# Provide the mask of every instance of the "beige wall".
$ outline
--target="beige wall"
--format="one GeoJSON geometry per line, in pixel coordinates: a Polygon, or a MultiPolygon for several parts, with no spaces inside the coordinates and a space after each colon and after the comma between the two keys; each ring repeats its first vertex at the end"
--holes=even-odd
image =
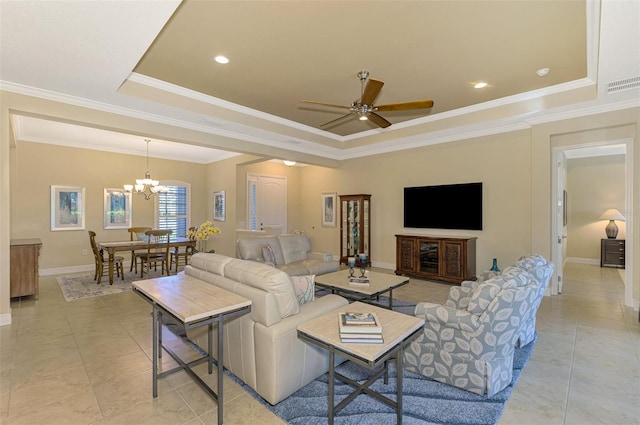
{"type": "MultiPolygon", "coordinates": [[[[567,257],[582,259],[587,259],[599,262],[600,256],[600,240],[606,238],[605,229],[608,222],[599,219],[600,215],[609,208],[615,208],[624,213],[626,193],[625,176],[626,171],[624,154],[611,156],[571,159],[567,161],[567,192],[568,196],[567,257]]],[[[626,239],[626,229],[625,222],[616,222],[619,228],[618,239],[626,239]]]]}
{"type": "MultiPolygon", "coordinates": [[[[332,170],[315,167],[304,167],[302,177],[306,189],[301,196],[305,230],[312,238],[315,249],[339,254],[339,228],[324,228],[320,226],[320,192],[336,192],[340,195],[364,193],[371,194],[371,257],[374,264],[395,268],[395,235],[399,233],[443,235],[460,235],[477,237],[477,261],[479,273],[491,267],[491,258],[498,258],[499,263],[505,266],[514,262],[519,256],[531,252],[531,201],[529,188],[531,183],[530,138],[528,130],[458,142],[345,161],[340,169],[332,170]],[[482,231],[468,231],[433,229],[403,229],[403,187],[410,186],[448,184],[464,182],[483,182],[484,202],[482,231]]],[[[433,205],[434,208],[447,208],[447,205],[433,205]]]]}
{"type": "MultiPolygon", "coordinates": [[[[411,150],[343,161],[334,169],[313,166],[288,169],[277,164],[251,164],[260,158],[244,156],[204,166],[152,159],[152,177],[157,178],[173,178],[193,183],[193,225],[212,218],[212,192],[218,190],[227,190],[227,222],[217,222],[224,234],[214,240],[213,248],[224,254],[233,255],[235,236],[233,231],[240,221],[244,221],[246,171],[288,176],[289,230],[300,229],[310,234],[315,250],[339,253],[338,229],[320,226],[320,193],[372,193],[372,260],[380,265],[393,267],[395,263],[395,234],[402,231],[402,190],[403,186],[478,181],[484,182],[484,230],[475,232],[445,231],[419,231],[426,234],[464,234],[478,237],[477,271],[488,268],[491,258],[497,257],[500,265],[505,266],[524,253],[536,252],[549,257],[551,250],[551,155],[553,146],[575,143],[589,139],[609,139],[622,133],[633,138],[634,188],[640,188],[640,108],[632,108],[620,111],[533,125],[530,130],[522,130],[411,150]]],[[[1,92],[0,157],[2,164],[2,188],[10,188],[10,198],[3,189],[0,210],[0,319],[10,312],[8,297],[9,277],[6,265],[9,249],[9,237],[45,237],[41,268],[60,267],[73,264],[90,264],[91,258],[81,256],[81,247],[88,247],[86,232],[49,232],[50,197],[49,184],[83,184],[88,189],[87,198],[91,205],[87,225],[102,228],[102,191],[104,187],[116,187],[141,175],[145,170],[144,158],[19,142],[15,151],[10,150],[9,111],[55,117],[64,120],[83,122],[109,129],[120,129],[146,137],[188,141],[204,145],[214,136],[105,112],[24,96],[1,92]],[[80,172],[92,171],[90,181],[78,183],[80,172]],[[103,158],[126,165],[114,171],[103,158]],[[94,162],[91,166],[82,165],[87,159],[94,162]],[[7,183],[11,166],[11,186],[7,183]],[[28,148],[36,155],[31,159],[28,148]]],[[[634,247],[640,246],[640,194],[634,198],[630,210],[636,225],[626,240],[634,247]]],[[[636,250],[632,286],[636,308],[640,294],[640,267],[636,250]]],[[[139,224],[145,219],[145,206],[137,198],[134,202],[134,223],[139,224]]],[[[117,231],[100,231],[100,237],[118,239],[117,231]]]]}
{"type": "MultiPolygon", "coordinates": [[[[93,264],[87,231],[92,230],[96,232],[98,241],[129,240],[127,229],[116,229],[104,230],[103,213],[103,188],[122,188],[122,185],[143,177],[146,170],[146,157],[18,141],[16,148],[12,151],[11,172],[11,238],[41,238],[43,245],[40,256],[40,269],[54,269],[93,264]],[[50,185],[85,187],[85,230],[71,231],[50,231],[50,185]]],[[[207,196],[205,192],[205,165],[150,158],[150,170],[153,178],[165,180],[178,180],[191,184],[192,222],[199,223],[205,219],[207,196]]],[[[133,225],[154,227],[154,199],[146,200],[141,196],[133,195],[132,212],[133,225]]]]}

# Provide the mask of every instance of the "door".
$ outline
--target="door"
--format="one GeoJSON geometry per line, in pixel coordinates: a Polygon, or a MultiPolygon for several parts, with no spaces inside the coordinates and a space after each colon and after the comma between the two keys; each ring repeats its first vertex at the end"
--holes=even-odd
{"type": "Polygon", "coordinates": [[[563,150],[557,150],[555,153],[556,175],[555,204],[556,206],[554,215],[555,229],[554,235],[556,247],[553,259],[555,266],[553,283],[550,289],[552,295],[561,294],[563,287],[563,267],[566,256],[567,248],[567,222],[568,210],[566,184],[566,156],[563,150]]]}
{"type": "Polygon", "coordinates": [[[286,190],[286,177],[257,175],[248,175],[248,216],[248,223],[250,223],[250,230],[266,231],[275,234],[282,234],[287,232],[286,225],[286,215],[287,203],[286,190]]]}

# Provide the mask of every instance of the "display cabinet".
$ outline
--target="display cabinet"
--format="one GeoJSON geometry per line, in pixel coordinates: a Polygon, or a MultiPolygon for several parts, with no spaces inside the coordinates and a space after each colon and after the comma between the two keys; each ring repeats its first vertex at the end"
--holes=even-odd
{"type": "Polygon", "coordinates": [[[476,276],[476,237],[446,237],[411,235],[396,235],[397,246],[396,251],[396,274],[403,274],[427,279],[438,280],[453,283],[459,283],[465,280],[474,280],[476,276]]]}
{"type": "Polygon", "coordinates": [[[371,195],[365,194],[360,194],[356,195],[340,195],[340,262],[346,264],[348,257],[363,253],[367,255],[367,265],[371,266],[370,225],[371,195]]]}

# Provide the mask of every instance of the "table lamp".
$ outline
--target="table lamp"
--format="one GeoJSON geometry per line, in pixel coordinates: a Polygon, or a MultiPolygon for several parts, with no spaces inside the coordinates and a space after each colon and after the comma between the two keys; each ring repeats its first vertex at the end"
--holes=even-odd
{"type": "Polygon", "coordinates": [[[606,234],[609,239],[616,239],[618,232],[618,227],[615,223],[615,220],[625,221],[625,217],[621,214],[619,210],[613,208],[607,210],[601,215],[599,219],[604,220],[610,220],[605,229],[606,234]]]}

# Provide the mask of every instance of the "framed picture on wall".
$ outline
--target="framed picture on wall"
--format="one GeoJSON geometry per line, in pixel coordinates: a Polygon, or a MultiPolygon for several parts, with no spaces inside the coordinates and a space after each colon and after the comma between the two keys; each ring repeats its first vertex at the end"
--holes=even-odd
{"type": "Polygon", "coordinates": [[[321,222],[322,226],[327,227],[336,227],[336,208],[337,194],[334,192],[330,193],[322,193],[321,198],[321,222]]]}
{"type": "Polygon", "coordinates": [[[132,194],[126,192],[122,189],[112,188],[104,188],[104,229],[127,229],[132,227],[132,194]]]}
{"type": "Polygon", "coordinates": [[[51,185],[51,231],[58,231],[81,230],[85,229],[85,187],[57,186],[51,185]]]}
{"type": "Polygon", "coordinates": [[[226,208],[225,191],[223,190],[214,192],[213,197],[213,217],[215,221],[225,221],[226,215],[226,208]]]}

